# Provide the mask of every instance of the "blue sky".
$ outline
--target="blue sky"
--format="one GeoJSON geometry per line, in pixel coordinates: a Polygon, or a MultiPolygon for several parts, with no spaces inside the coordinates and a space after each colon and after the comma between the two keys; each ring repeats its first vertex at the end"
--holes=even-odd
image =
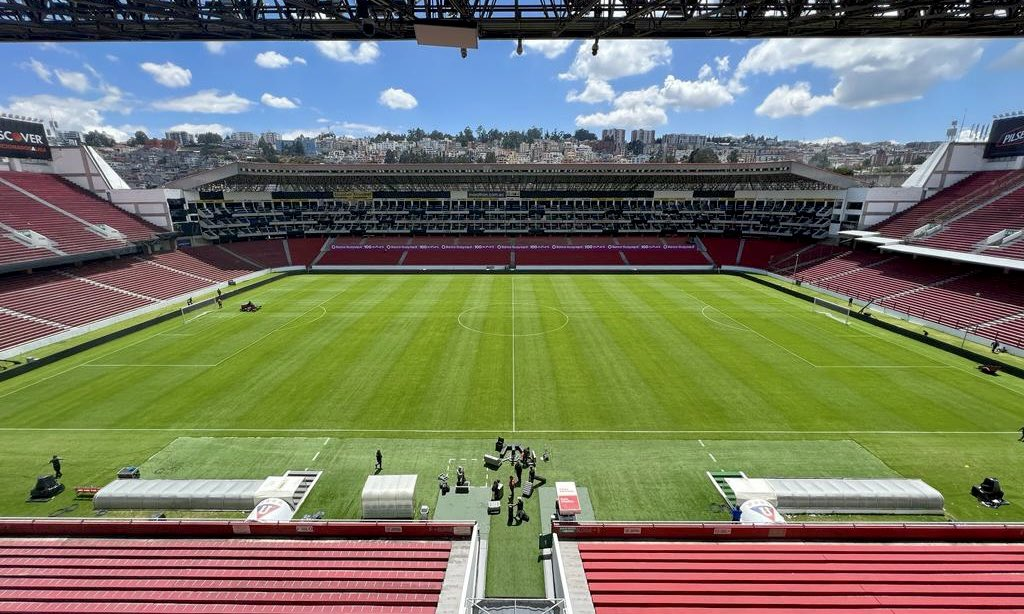
{"type": "Polygon", "coordinates": [[[484,42],[464,60],[455,49],[420,47],[410,42],[384,43],[311,42],[153,43],[4,44],[1,56],[12,76],[0,96],[0,111],[58,120],[63,129],[101,129],[121,138],[139,128],[154,136],[170,129],[296,133],[314,134],[328,127],[336,133],[361,136],[385,130],[402,131],[415,127],[453,132],[465,127],[525,128],[534,125],[549,129],[654,128],[658,133],[761,134],[808,140],[836,137],[848,140],[939,140],[951,119],[965,117],[968,126],[1024,105],[1024,42],[1004,40],[914,39],[780,40],[601,41],[598,56],[591,55],[592,41],[527,41],[524,55],[516,57],[512,41],[484,42]]]}

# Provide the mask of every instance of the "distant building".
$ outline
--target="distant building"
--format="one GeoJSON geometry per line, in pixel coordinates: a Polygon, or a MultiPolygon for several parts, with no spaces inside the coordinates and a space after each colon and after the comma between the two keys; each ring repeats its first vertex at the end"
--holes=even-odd
{"type": "Polygon", "coordinates": [[[631,131],[631,142],[639,142],[647,145],[655,143],[655,130],[648,130],[638,129],[631,131]]]}
{"type": "Polygon", "coordinates": [[[190,133],[183,131],[169,131],[165,133],[165,139],[173,141],[177,143],[181,146],[189,146],[194,144],[194,138],[190,133]]]}
{"type": "Polygon", "coordinates": [[[238,132],[231,135],[228,140],[232,143],[245,146],[255,145],[257,141],[254,133],[250,132],[238,132]]]}
{"type": "Polygon", "coordinates": [[[680,134],[675,133],[662,135],[662,145],[667,148],[690,149],[697,149],[705,147],[707,141],[707,137],[701,135],[687,134],[680,134]]]}
{"type": "Polygon", "coordinates": [[[619,145],[625,144],[625,129],[603,129],[601,137],[603,141],[610,141],[619,145]]]}
{"type": "Polygon", "coordinates": [[[280,139],[279,133],[273,132],[264,132],[260,135],[260,139],[269,145],[276,146],[276,144],[280,139]]]}

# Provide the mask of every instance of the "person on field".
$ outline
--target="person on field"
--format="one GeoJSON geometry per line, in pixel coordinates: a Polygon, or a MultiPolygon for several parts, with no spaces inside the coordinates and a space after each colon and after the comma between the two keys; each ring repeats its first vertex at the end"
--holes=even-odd
{"type": "Polygon", "coordinates": [[[517,524],[521,524],[523,521],[525,513],[524,512],[524,503],[521,497],[516,500],[516,511],[515,518],[517,524]]]}
{"type": "Polygon", "coordinates": [[[1018,441],[1020,442],[1024,442],[1024,426],[1023,426],[1019,429],[1021,433],[1021,436],[1018,441]]]}
{"type": "Polygon", "coordinates": [[[54,454],[50,461],[49,461],[54,471],[54,477],[58,479],[62,477],[61,464],[62,458],[54,454]]]}
{"type": "Polygon", "coordinates": [[[382,461],[383,457],[380,449],[378,449],[375,456],[376,462],[375,467],[375,471],[378,472],[382,471],[382,461]]]}

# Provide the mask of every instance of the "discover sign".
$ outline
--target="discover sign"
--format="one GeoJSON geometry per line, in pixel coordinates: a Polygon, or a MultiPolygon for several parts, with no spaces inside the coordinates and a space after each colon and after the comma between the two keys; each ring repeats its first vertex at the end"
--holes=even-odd
{"type": "Polygon", "coordinates": [[[1024,116],[1006,118],[995,120],[992,124],[989,141],[986,146],[984,156],[986,158],[996,158],[1016,156],[1024,156],[1024,116]]]}
{"type": "Polygon", "coordinates": [[[0,157],[25,158],[48,160],[52,159],[49,145],[47,141],[43,125],[39,123],[28,122],[4,118],[0,118],[0,157]]]}

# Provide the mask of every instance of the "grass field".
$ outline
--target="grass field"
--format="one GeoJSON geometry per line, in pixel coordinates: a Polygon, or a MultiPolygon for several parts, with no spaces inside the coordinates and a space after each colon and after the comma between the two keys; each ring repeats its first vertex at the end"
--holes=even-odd
{"type": "MultiPolygon", "coordinates": [[[[72,504],[69,493],[48,504],[23,503],[36,475],[47,472],[50,454],[62,455],[67,486],[102,485],[123,465],[141,464],[146,477],[261,477],[290,469],[321,468],[325,476],[299,514],[323,509],[331,517],[357,517],[361,487],[378,447],[384,451],[386,473],[419,473],[419,499],[434,508],[437,476],[457,459],[480,459],[498,435],[552,451],[552,462],[540,470],[549,479],[572,479],[589,489],[598,519],[725,519],[705,470],[742,470],[753,476],[920,477],[944,493],[948,517],[959,520],[1024,520],[1024,505],[984,509],[969,496],[969,486],[990,474],[1000,478],[1011,502],[1019,491],[1024,459],[1015,431],[1024,423],[1024,382],[1010,376],[986,377],[969,361],[862,323],[843,324],[814,311],[809,304],[741,278],[721,275],[310,275],[296,276],[250,291],[224,307],[159,325],[0,384],[0,515],[47,515],[72,504]],[[237,312],[238,302],[251,299],[265,307],[255,315],[237,312]]],[[[509,565],[492,559],[488,593],[524,595],[543,591],[540,565],[509,565]]],[[[509,528],[501,520],[490,529],[495,545],[535,558],[539,523],[509,528]]],[[[478,484],[493,478],[474,465],[469,476],[478,484]]],[[[91,515],[90,503],[68,513],[91,515]]]]}

